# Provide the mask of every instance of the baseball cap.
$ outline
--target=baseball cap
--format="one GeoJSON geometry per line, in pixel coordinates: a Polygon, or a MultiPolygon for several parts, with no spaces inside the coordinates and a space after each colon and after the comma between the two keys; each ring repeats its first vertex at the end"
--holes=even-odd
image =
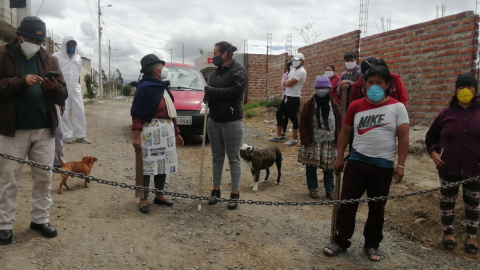
{"type": "Polygon", "coordinates": [[[296,55],[295,53],[293,60],[305,60],[305,56],[301,53],[297,53],[296,55]]]}

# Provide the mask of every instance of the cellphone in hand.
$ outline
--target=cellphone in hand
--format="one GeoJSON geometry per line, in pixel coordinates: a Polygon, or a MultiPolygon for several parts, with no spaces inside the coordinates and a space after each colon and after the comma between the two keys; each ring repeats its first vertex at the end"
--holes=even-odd
{"type": "Polygon", "coordinates": [[[51,71],[47,73],[45,77],[51,79],[56,79],[61,75],[57,72],[55,71],[51,71]]]}

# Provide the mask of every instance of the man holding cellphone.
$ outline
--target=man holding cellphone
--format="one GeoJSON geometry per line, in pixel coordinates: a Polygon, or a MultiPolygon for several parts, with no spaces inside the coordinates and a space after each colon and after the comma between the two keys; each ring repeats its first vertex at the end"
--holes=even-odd
{"type": "MultiPolygon", "coordinates": [[[[54,158],[54,142],[55,130],[58,123],[56,104],[60,104],[67,98],[68,94],[62,82],[63,78],[60,74],[57,79],[45,77],[49,71],[55,71],[61,74],[56,59],[46,53],[41,47],[41,43],[45,41],[46,29],[45,23],[36,16],[27,16],[22,21],[16,32],[17,36],[8,44],[0,47],[0,102],[0,152],[20,158],[27,158],[43,165],[52,165],[54,158]]],[[[6,159],[0,158],[0,245],[11,244],[17,208],[17,193],[23,164],[6,159]]],[[[32,207],[30,212],[32,220],[29,228],[40,232],[42,236],[49,238],[57,236],[57,231],[49,222],[49,210],[52,200],[50,193],[51,188],[52,172],[33,167],[31,171],[33,183],[33,188],[31,197],[32,207]]]]}

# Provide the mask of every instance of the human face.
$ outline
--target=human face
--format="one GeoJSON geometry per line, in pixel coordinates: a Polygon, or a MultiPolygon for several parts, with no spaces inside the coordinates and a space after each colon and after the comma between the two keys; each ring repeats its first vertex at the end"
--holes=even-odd
{"type": "Polygon", "coordinates": [[[326,68],[325,66],[325,71],[333,71],[332,67],[328,66],[326,68]]]}
{"type": "Polygon", "coordinates": [[[42,45],[42,41],[39,41],[28,37],[22,36],[18,36],[20,44],[24,43],[22,42],[27,42],[37,45],[41,46],[42,45]]]}
{"type": "Polygon", "coordinates": [[[164,65],[161,63],[157,63],[159,64],[156,64],[153,70],[154,71],[153,73],[153,77],[158,78],[156,79],[161,79],[161,75],[164,65]]]}
{"type": "Polygon", "coordinates": [[[371,86],[376,85],[380,87],[385,91],[386,91],[389,85],[388,82],[387,84],[383,78],[383,77],[377,75],[373,75],[369,77],[366,83],[366,89],[369,89],[371,86]]]}
{"type": "Polygon", "coordinates": [[[477,94],[475,92],[475,88],[471,86],[461,86],[463,87],[459,87],[456,91],[456,93],[457,95],[459,91],[465,88],[466,88],[471,91],[473,95],[477,94]]]}
{"type": "Polygon", "coordinates": [[[214,55],[213,55],[214,57],[219,56],[224,60],[226,60],[227,54],[227,52],[221,53],[219,47],[220,46],[215,46],[214,51],[214,55]]]}

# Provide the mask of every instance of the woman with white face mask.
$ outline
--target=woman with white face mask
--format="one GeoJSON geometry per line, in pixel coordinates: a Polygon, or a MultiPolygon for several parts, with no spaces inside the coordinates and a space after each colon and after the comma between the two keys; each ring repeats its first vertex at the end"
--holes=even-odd
{"type": "Polygon", "coordinates": [[[301,144],[297,160],[306,166],[306,173],[307,187],[309,190],[309,196],[314,199],[319,198],[317,191],[318,187],[317,168],[323,169],[325,194],[328,199],[334,200],[334,192],[333,167],[335,161],[336,153],[336,144],[340,129],[341,123],[341,114],[338,104],[330,97],[331,83],[327,76],[321,75],[316,78],[313,91],[314,95],[303,106],[300,114],[299,129],[301,144]]]}
{"type": "Polygon", "coordinates": [[[332,65],[326,65],[324,71],[324,75],[328,77],[331,83],[330,97],[336,102],[339,104],[341,103],[341,98],[340,100],[336,91],[337,88],[340,80],[340,76],[335,72],[335,67],[332,65]]]}
{"type": "MultiPolygon", "coordinates": [[[[168,88],[169,82],[164,80],[168,77],[168,70],[165,66],[165,61],[160,60],[157,56],[150,54],[141,59],[143,77],[138,83],[131,109],[132,123],[131,129],[134,131],[133,146],[136,152],[143,151],[143,171],[144,175],[143,182],[143,187],[149,187],[150,180],[150,176],[153,175],[156,189],[160,190],[164,189],[167,174],[175,173],[178,171],[176,147],[184,144],[183,139],[179,133],[180,131],[176,122],[176,111],[173,103],[174,99],[168,88]],[[168,159],[166,153],[170,153],[168,159]]],[[[139,210],[146,215],[149,211],[148,200],[147,202],[149,192],[145,190],[143,198],[140,201],[139,210]]],[[[166,200],[162,192],[158,192],[154,200],[155,204],[171,207],[174,203],[166,200]]]]}

